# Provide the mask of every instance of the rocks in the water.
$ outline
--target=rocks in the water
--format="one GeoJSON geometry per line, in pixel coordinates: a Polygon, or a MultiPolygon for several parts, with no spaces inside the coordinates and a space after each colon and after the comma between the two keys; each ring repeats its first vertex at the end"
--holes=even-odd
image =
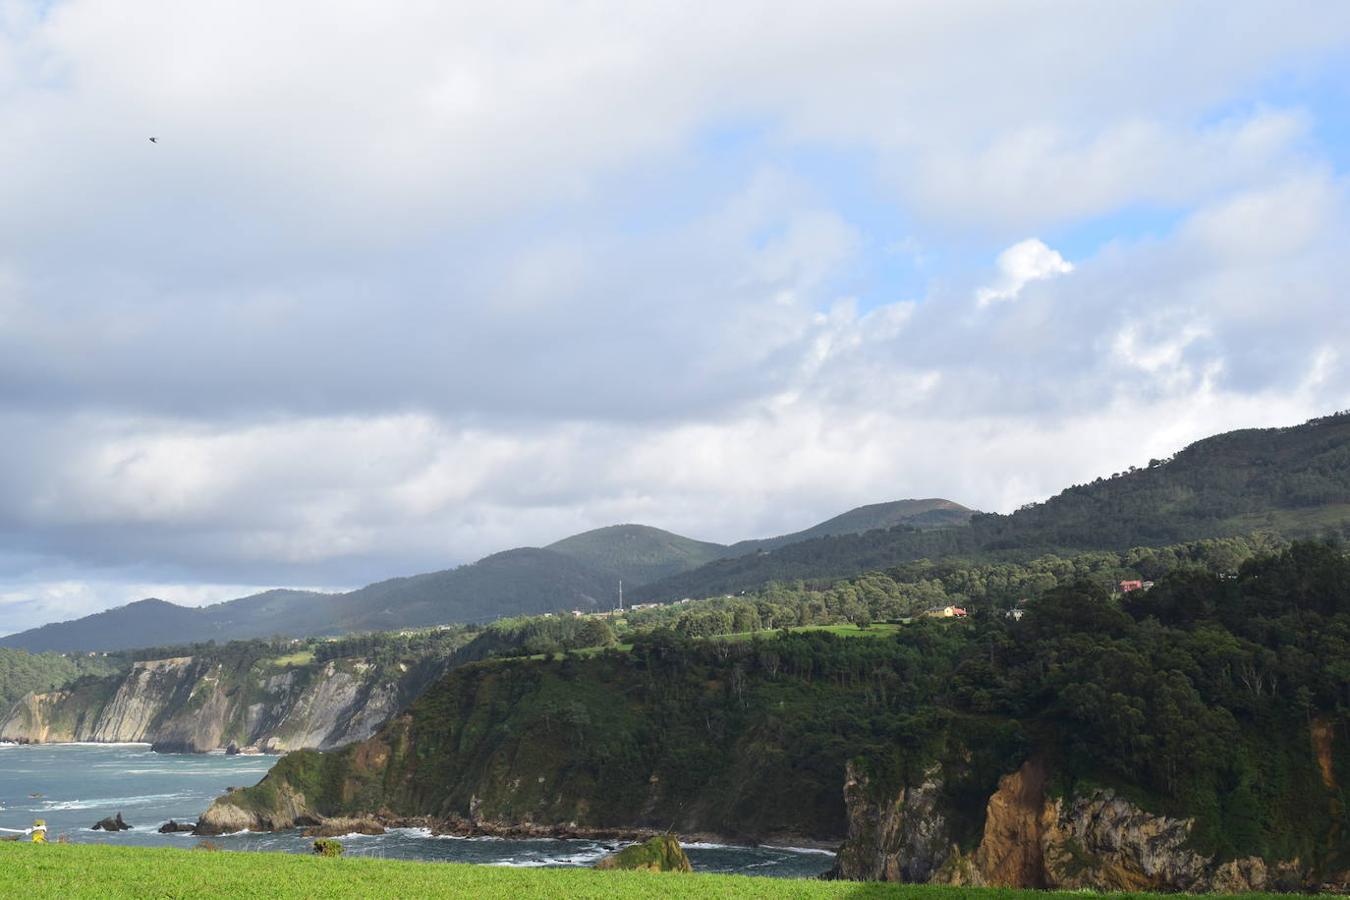
{"type": "Polygon", "coordinates": [[[594,868],[599,869],[642,870],[658,872],[693,872],[692,864],[675,836],[666,834],[654,837],[644,842],[635,844],[601,859],[594,868]]]}
{"type": "Polygon", "coordinates": [[[115,817],[107,817],[92,826],[92,830],[101,830],[109,832],[115,832],[129,830],[133,827],[126,823],[123,818],[122,814],[119,810],[115,817]]]}
{"type": "Polygon", "coordinates": [[[158,832],[162,834],[177,833],[181,832],[186,833],[192,832],[195,828],[195,823],[179,823],[172,819],[159,827],[158,832]]]}
{"type": "Polygon", "coordinates": [[[240,753],[240,749],[237,743],[232,740],[228,745],[225,751],[226,755],[237,755],[240,753]]]}
{"type": "Polygon", "coordinates": [[[199,754],[207,752],[212,747],[208,746],[200,746],[191,739],[175,738],[164,738],[153,742],[151,746],[152,752],[164,754],[199,754]]]}
{"type": "MultiPolygon", "coordinates": [[[[312,813],[307,807],[304,795],[283,781],[267,793],[271,805],[261,809],[246,802],[249,798],[247,791],[234,791],[216,799],[199,819],[194,833],[203,836],[213,836],[246,830],[254,832],[278,831],[300,826],[321,824],[322,818],[312,813]]],[[[271,785],[271,775],[263,783],[271,785]]]]}
{"type": "Polygon", "coordinates": [[[304,829],[302,833],[304,837],[317,838],[335,838],[350,834],[371,835],[381,835],[386,833],[385,828],[378,822],[372,819],[360,818],[332,818],[323,820],[320,824],[304,829]]]}

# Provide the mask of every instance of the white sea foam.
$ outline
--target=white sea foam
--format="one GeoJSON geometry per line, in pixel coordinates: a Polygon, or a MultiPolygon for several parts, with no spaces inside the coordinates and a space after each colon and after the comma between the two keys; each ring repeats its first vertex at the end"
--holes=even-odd
{"type": "Polygon", "coordinates": [[[744,851],[769,850],[798,854],[810,854],[825,855],[833,857],[837,854],[833,851],[821,848],[811,848],[764,844],[753,846],[693,841],[681,841],[681,846],[687,849],[744,851]]]}
{"type": "Polygon", "coordinates": [[[593,863],[605,855],[604,851],[588,851],[588,852],[528,858],[513,857],[486,864],[505,867],[524,868],[558,866],[579,866],[593,863]]]}
{"type": "Polygon", "coordinates": [[[822,848],[796,847],[791,846],[769,845],[760,845],[765,849],[769,849],[801,854],[814,854],[834,857],[838,854],[834,851],[822,848]]]}
{"type": "Polygon", "coordinates": [[[42,811],[56,811],[107,808],[116,808],[148,805],[164,801],[191,799],[196,795],[189,793],[161,794],[122,797],[64,800],[47,800],[38,807],[42,811]]]}
{"type": "Polygon", "coordinates": [[[386,830],[390,833],[402,834],[409,837],[418,838],[428,838],[433,837],[430,828],[420,827],[399,827],[386,830]]]}

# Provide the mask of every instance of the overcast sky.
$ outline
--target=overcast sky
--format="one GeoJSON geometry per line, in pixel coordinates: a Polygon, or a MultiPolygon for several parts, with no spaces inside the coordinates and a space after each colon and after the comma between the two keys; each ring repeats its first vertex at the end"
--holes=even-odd
{"type": "Polygon", "coordinates": [[[672,3],[34,2],[0,2],[0,634],[154,595],[185,604],[218,601],[267,586],[341,587],[455,564],[605,524],[636,521],[719,542],[791,531],[861,503],[933,495],[1000,512],[1234,427],[1285,425],[1350,406],[1350,202],[1350,4],[1342,2],[1088,2],[672,3]]]}

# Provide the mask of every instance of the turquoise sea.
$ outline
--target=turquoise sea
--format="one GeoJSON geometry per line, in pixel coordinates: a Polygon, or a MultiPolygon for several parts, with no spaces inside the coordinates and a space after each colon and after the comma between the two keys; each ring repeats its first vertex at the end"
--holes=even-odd
{"type": "MultiPolygon", "coordinates": [[[[0,828],[28,828],[36,817],[46,820],[52,840],[62,835],[75,842],[190,847],[200,840],[188,833],[160,835],[156,829],[169,820],[193,822],[226,787],[254,785],[277,759],[266,756],[186,755],[153,753],[146,744],[62,744],[24,746],[0,745],[0,828]],[[90,830],[93,823],[120,812],[133,830],[112,834],[90,830]]],[[[348,854],[419,860],[464,862],[509,866],[588,866],[622,843],[581,840],[520,840],[438,837],[417,829],[401,829],[379,836],[353,836],[343,839],[348,854]]],[[[685,844],[697,871],[785,877],[816,877],[832,866],[833,855],[822,851],[788,848],[685,844]]],[[[239,833],[210,839],[225,849],[308,853],[311,843],[296,832],[269,834],[239,833]]]]}

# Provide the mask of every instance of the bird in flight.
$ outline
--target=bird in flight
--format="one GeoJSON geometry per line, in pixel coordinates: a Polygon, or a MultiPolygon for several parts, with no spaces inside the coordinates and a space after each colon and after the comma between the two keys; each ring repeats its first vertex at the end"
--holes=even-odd
{"type": "Polygon", "coordinates": [[[149,136],[149,141],[153,143],[157,143],[159,138],[152,136],[150,138],[149,136]]]}

